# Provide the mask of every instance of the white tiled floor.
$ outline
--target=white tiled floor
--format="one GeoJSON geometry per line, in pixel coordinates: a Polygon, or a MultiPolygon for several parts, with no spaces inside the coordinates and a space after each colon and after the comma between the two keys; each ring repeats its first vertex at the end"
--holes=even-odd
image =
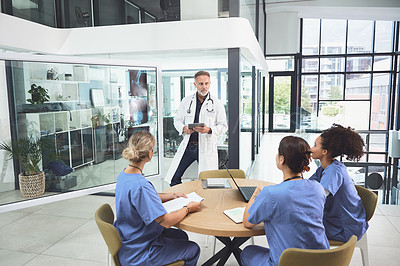
{"type": "MultiPolygon", "coordinates": [[[[114,198],[105,196],[85,196],[79,198],[38,206],[0,214],[0,265],[26,265],[30,266],[41,265],[106,265],[107,259],[107,248],[100,234],[93,218],[95,210],[103,203],[108,203],[115,208],[114,198]]],[[[379,205],[370,223],[368,236],[370,265],[400,266],[400,206],[379,205]]],[[[274,165],[277,146],[276,140],[271,144],[267,134],[263,140],[269,142],[268,146],[261,148],[250,178],[262,179],[274,182],[281,182],[280,172],[275,169],[274,165]]],[[[190,238],[198,243],[201,247],[201,255],[199,261],[199,265],[207,260],[211,255],[211,238],[199,234],[189,233],[190,238]]],[[[356,249],[351,262],[352,266],[362,265],[360,251],[356,249]]],[[[256,244],[268,246],[264,236],[255,237],[256,244]]],[[[232,255],[226,265],[238,265],[232,255]]],[[[222,246],[217,242],[217,249],[222,246]]]]}

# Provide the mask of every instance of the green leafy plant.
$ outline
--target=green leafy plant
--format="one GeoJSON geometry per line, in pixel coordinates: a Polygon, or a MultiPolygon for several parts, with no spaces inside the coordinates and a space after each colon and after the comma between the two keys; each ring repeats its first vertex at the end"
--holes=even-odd
{"type": "Polygon", "coordinates": [[[31,94],[32,99],[28,99],[27,101],[32,104],[44,105],[43,104],[44,102],[49,101],[50,97],[49,98],[48,90],[40,86],[35,85],[37,84],[32,84],[31,87],[31,89],[27,92],[31,94]]]}
{"type": "MultiPolygon", "coordinates": [[[[21,137],[15,141],[10,144],[5,142],[0,142],[0,150],[5,150],[9,155],[9,159],[13,158],[18,160],[21,164],[23,175],[28,176],[37,174],[41,172],[39,165],[43,158],[43,154],[46,154],[46,158],[53,160],[57,158],[55,151],[55,147],[53,143],[50,138],[46,137],[42,138],[26,137],[21,137]]],[[[47,164],[47,162],[42,162],[43,165],[47,164]]]]}
{"type": "Polygon", "coordinates": [[[112,129],[111,116],[111,114],[103,114],[100,110],[96,109],[93,110],[94,114],[91,119],[93,128],[97,128],[100,125],[105,125],[110,129],[112,129]]]}

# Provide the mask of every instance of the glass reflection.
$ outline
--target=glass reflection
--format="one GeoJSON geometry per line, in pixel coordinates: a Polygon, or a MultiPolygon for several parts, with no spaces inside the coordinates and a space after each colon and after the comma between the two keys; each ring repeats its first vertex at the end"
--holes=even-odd
{"type": "MultiPolygon", "coordinates": [[[[128,138],[137,130],[149,130],[155,137],[158,144],[157,99],[156,69],[148,67],[130,67],[99,65],[44,62],[30,62],[10,61],[12,81],[15,98],[16,134],[13,139],[24,137],[49,138],[52,142],[53,148],[57,155],[58,170],[48,164],[41,164],[41,168],[46,174],[46,195],[89,188],[114,183],[118,173],[126,166],[126,160],[121,158],[121,153],[127,145],[128,138]],[[40,95],[35,94],[34,88],[42,88],[40,95]]],[[[147,177],[159,174],[158,159],[153,159],[143,171],[147,177]]],[[[11,202],[24,199],[16,192],[16,197],[11,202]]],[[[154,157],[158,158],[158,146],[155,146],[154,157]]],[[[16,175],[22,170],[18,167],[14,170],[16,175]]]]}

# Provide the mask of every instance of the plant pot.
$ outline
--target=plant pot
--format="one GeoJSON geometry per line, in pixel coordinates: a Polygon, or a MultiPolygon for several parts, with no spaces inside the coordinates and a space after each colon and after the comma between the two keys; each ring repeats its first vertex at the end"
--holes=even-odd
{"type": "Polygon", "coordinates": [[[45,174],[46,173],[42,172],[36,175],[27,176],[20,174],[19,175],[19,183],[20,189],[22,196],[28,198],[32,198],[37,197],[44,194],[45,188],[45,174]]]}

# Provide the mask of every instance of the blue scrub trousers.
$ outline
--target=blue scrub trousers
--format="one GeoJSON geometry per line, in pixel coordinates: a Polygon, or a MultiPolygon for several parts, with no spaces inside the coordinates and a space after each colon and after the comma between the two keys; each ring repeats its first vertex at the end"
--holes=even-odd
{"type": "Polygon", "coordinates": [[[165,229],[162,235],[164,241],[164,245],[160,246],[156,245],[150,247],[150,263],[153,265],[163,265],[171,263],[180,260],[185,260],[185,266],[196,266],[200,253],[200,247],[194,242],[188,240],[188,235],[183,231],[179,229],[169,228],[170,229],[165,229]]]}
{"type": "Polygon", "coordinates": [[[250,266],[252,265],[257,266],[262,265],[266,265],[266,263],[269,259],[269,250],[270,249],[255,245],[250,245],[243,249],[243,250],[240,257],[241,257],[241,262],[243,266],[250,266]]]}
{"type": "Polygon", "coordinates": [[[181,178],[186,170],[195,160],[198,161],[198,143],[195,143],[189,142],[182,157],[178,167],[171,181],[170,185],[171,187],[177,185],[181,183],[181,178]]]}

